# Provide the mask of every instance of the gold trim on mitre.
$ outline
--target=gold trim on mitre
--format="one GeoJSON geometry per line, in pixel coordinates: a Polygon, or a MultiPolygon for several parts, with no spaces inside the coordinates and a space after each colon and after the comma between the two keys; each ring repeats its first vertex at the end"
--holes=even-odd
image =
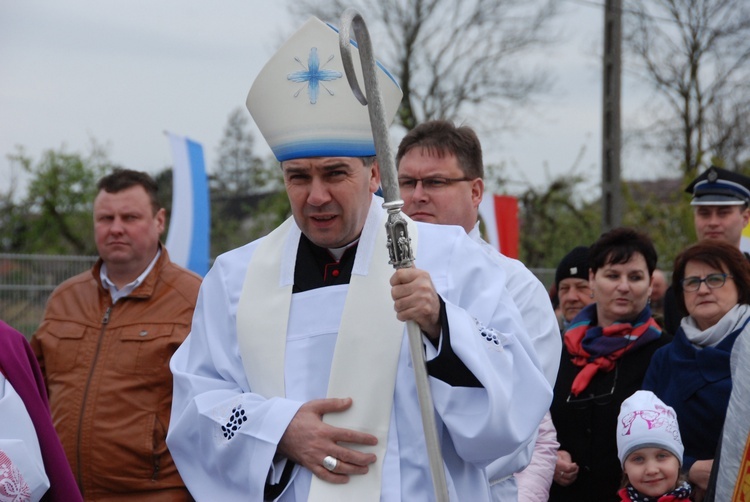
{"type": "MultiPolygon", "coordinates": [[[[365,157],[376,155],[368,110],[355,97],[347,81],[339,48],[339,37],[336,29],[313,17],[288,39],[262,69],[249,91],[246,104],[261,133],[279,161],[313,157],[365,157]]],[[[378,81],[389,123],[394,119],[403,93],[392,75],[378,62],[378,81]]],[[[354,49],[352,55],[356,73],[361,86],[364,82],[358,50],[354,49]]]]}

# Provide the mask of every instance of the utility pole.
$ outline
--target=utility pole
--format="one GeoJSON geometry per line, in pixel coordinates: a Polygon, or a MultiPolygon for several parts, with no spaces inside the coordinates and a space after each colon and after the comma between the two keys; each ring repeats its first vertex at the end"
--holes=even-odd
{"type": "Polygon", "coordinates": [[[620,177],[621,138],[621,88],[622,58],[621,54],[622,38],[622,0],[605,0],[604,23],[603,84],[603,116],[602,139],[602,232],[606,231],[621,225],[623,204],[620,177]]]}

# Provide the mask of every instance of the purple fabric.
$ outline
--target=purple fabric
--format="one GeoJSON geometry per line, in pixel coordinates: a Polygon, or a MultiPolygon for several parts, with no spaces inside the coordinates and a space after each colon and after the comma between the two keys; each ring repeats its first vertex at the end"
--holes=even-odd
{"type": "Polygon", "coordinates": [[[47,501],[74,502],[83,500],[66,457],[61,443],[52,423],[43,376],[30,346],[22,334],[0,320],[0,369],[23,401],[34,425],[41,449],[45,470],[50,482],[50,488],[41,500],[47,501]]]}

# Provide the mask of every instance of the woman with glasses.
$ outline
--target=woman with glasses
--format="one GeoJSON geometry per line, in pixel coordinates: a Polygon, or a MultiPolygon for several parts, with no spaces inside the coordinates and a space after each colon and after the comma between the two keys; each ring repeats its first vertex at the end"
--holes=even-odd
{"type": "Polygon", "coordinates": [[[616,445],[616,425],[621,403],[641,387],[646,370],[655,351],[671,340],[652,318],[648,302],[651,291],[651,278],[657,262],[657,255],[650,237],[631,229],[618,228],[602,235],[589,249],[589,281],[593,303],[585,307],[572,321],[565,333],[560,367],[555,386],[551,413],[560,445],[549,501],[589,501],[594,502],[619,501],[617,494],[621,482],[622,472],[616,445]]]}
{"type": "Polygon", "coordinates": [[[732,385],[730,370],[730,353],[738,336],[750,336],[746,333],[750,328],[750,266],[740,250],[730,244],[713,240],[706,240],[685,249],[675,260],[672,284],[679,309],[689,314],[682,319],[672,344],[656,352],[644,379],[643,388],[652,391],[667,404],[673,407],[678,415],[684,448],[683,468],[688,474],[689,481],[705,491],[724,421],[732,385]]]}

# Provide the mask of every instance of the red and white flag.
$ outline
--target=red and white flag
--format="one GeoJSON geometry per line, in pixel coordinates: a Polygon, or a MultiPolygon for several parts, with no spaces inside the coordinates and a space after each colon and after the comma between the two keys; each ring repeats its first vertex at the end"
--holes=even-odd
{"type": "Polygon", "coordinates": [[[485,233],[484,238],[504,255],[518,260],[519,239],[518,203],[515,197],[505,195],[485,194],[479,208],[480,217],[484,223],[485,233]]]}

